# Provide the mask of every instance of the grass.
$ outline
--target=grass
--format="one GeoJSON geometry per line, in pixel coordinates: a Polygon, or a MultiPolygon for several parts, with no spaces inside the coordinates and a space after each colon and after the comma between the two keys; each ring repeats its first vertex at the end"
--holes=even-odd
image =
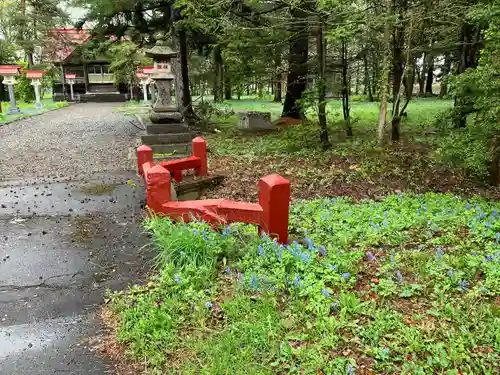
{"type": "Polygon", "coordinates": [[[266,101],[229,101],[217,105],[220,134],[208,134],[210,171],[227,174],[224,184],[207,196],[255,201],[257,178],[277,171],[292,182],[292,203],[288,230],[295,241],[284,247],[267,237],[257,236],[255,227],[236,224],[216,232],[204,223],[176,224],[167,219],[152,216],[145,224],[157,246],[156,273],[144,284],[110,295],[109,311],[117,339],[130,360],[136,362],[147,374],[425,374],[470,375],[499,373],[500,311],[500,204],[483,196],[498,196],[495,188],[486,188],[462,170],[447,167],[439,158],[441,134],[438,116],[452,106],[450,100],[420,99],[411,102],[403,122],[401,143],[379,147],[375,144],[378,104],[363,102],[352,102],[354,137],[346,138],[339,100],[328,102],[328,124],[333,148],[323,151],[319,146],[318,129],[311,114],[309,123],[287,127],[274,134],[255,135],[241,134],[236,128],[238,110],[270,111],[274,119],[280,115],[281,105],[266,101]],[[460,195],[440,192],[459,191],[460,195]]]}
{"type": "Polygon", "coordinates": [[[111,296],[111,308],[116,319],[118,340],[126,345],[130,358],[137,360],[152,374],[431,374],[498,374],[500,331],[500,312],[498,297],[500,290],[500,207],[498,203],[475,198],[467,200],[448,194],[429,194],[422,195],[402,194],[388,196],[380,201],[366,200],[357,202],[344,198],[296,201],[291,208],[290,231],[297,241],[288,246],[281,246],[266,236],[258,238],[254,228],[235,224],[216,233],[203,223],[175,225],[167,219],[151,218],[145,224],[158,245],[157,274],[146,284],[111,296]]]}
{"type": "Polygon", "coordinates": [[[11,107],[10,102],[2,102],[2,113],[0,113],[0,124],[1,124],[28,117],[38,114],[47,112],[52,110],[61,108],[66,106],[69,104],[66,102],[53,102],[52,99],[41,99],[44,106],[44,109],[39,110],[34,107],[34,102],[30,103],[18,102],[17,107],[21,110],[21,114],[13,114],[11,115],[7,114],[8,109],[11,107]]]}

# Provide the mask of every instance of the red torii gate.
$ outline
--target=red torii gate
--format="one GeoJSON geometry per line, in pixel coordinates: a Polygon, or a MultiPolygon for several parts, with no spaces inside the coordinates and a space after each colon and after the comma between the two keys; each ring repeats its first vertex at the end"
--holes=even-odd
{"type": "Polygon", "coordinates": [[[204,176],[208,175],[206,141],[199,136],[192,140],[192,157],[153,164],[153,152],[150,147],[143,145],[137,149],[138,172],[145,179],[147,204],[155,213],[166,215],[174,219],[179,218],[187,222],[194,218],[216,225],[234,222],[240,222],[259,225],[259,232],[266,233],[281,243],[288,243],[288,222],[290,195],[290,182],[277,174],[268,175],[259,180],[259,203],[247,203],[224,199],[195,200],[187,201],[171,201],[171,189],[172,175],[177,182],[182,180],[183,170],[194,169],[196,176],[204,176]]]}

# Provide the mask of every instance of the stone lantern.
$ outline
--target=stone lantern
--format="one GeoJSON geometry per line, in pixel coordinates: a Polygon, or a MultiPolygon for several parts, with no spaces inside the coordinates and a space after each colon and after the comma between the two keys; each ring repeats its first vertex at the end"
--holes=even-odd
{"type": "Polygon", "coordinates": [[[3,76],[4,78],[2,82],[4,84],[8,87],[9,95],[11,106],[6,113],[10,114],[16,114],[21,112],[17,106],[14,93],[14,86],[17,82],[15,78],[18,74],[21,67],[22,66],[14,65],[7,66],[3,65],[5,66],[0,66],[0,76],[3,76]]]}
{"type": "Polygon", "coordinates": [[[73,87],[76,82],[76,74],[65,74],[64,77],[67,84],[69,84],[70,88],[70,100],[73,101],[74,101],[74,89],[73,87]]]}
{"type": "Polygon", "coordinates": [[[137,71],[136,74],[136,75],[139,80],[141,85],[142,85],[143,89],[144,102],[147,103],[148,99],[147,86],[149,82],[149,76],[141,71],[137,71]]]}
{"type": "Polygon", "coordinates": [[[31,84],[34,88],[36,101],[35,104],[35,108],[38,109],[42,109],[43,105],[40,99],[40,87],[43,83],[41,81],[45,72],[46,71],[40,70],[27,70],[26,73],[26,77],[31,80],[31,84]]]}
{"type": "Polygon", "coordinates": [[[152,57],[154,61],[154,72],[149,76],[154,80],[157,90],[157,95],[150,114],[150,120],[154,123],[158,124],[177,123],[182,122],[182,114],[178,111],[178,106],[173,104],[170,93],[173,82],[175,78],[170,63],[171,59],[176,57],[178,53],[159,41],[155,46],[145,52],[147,57],[152,57]]]}

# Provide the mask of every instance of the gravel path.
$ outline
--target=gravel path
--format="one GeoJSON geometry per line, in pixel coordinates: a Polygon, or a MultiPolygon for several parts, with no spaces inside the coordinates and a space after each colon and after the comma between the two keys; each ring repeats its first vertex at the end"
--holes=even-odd
{"type": "Polygon", "coordinates": [[[144,189],[137,177],[133,160],[128,160],[129,151],[135,144],[140,131],[130,123],[128,117],[112,111],[118,104],[88,104],[75,105],[0,127],[0,375],[51,375],[61,373],[79,375],[103,375],[112,373],[112,364],[95,350],[100,344],[101,325],[98,315],[107,290],[122,290],[142,277],[150,268],[153,252],[142,226],[144,189]],[[127,184],[130,179],[136,183],[127,184]]]}
{"type": "Polygon", "coordinates": [[[87,103],[72,105],[65,108],[15,122],[5,126],[0,126],[0,180],[27,178],[36,178],[40,180],[52,181],[64,176],[72,175],[80,179],[103,171],[131,170],[135,168],[133,162],[127,158],[129,149],[134,143],[140,131],[130,123],[128,118],[121,114],[112,112],[119,105],[114,103],[87,103]]]}

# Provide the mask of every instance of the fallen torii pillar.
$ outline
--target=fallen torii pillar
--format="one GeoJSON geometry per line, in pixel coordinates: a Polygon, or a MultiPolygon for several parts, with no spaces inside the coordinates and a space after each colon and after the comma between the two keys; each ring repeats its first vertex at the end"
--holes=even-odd
{"type": "Polygon", "coordinates": [[[240,202],[227,199],[219,199],[180,201],[172,201],[171,189],[172,177],[178,181],[182,180],[182,171],[188,169],[194,169],[197,176],[204,176],[208,175],[206,148],[206,143],[203,138],[198,137],[192,140],[193,155],[187,158],[154,164],[152,148],[144,145],[137,148],[138,172],[143,177],[146,187],[146,198],[148,207],[157,214],[161,214],[174,219],[181,219],[187,223],[193,219],[202,220],[215,226],[235,222],[240,222],[259,225],[259,233],[265,233],[283,244],[288,242],[288,227],[289,207],[291,191],[289,181],[277,174],[267,175],[259,180],[259,203],[252,203],[240,202]]]}

